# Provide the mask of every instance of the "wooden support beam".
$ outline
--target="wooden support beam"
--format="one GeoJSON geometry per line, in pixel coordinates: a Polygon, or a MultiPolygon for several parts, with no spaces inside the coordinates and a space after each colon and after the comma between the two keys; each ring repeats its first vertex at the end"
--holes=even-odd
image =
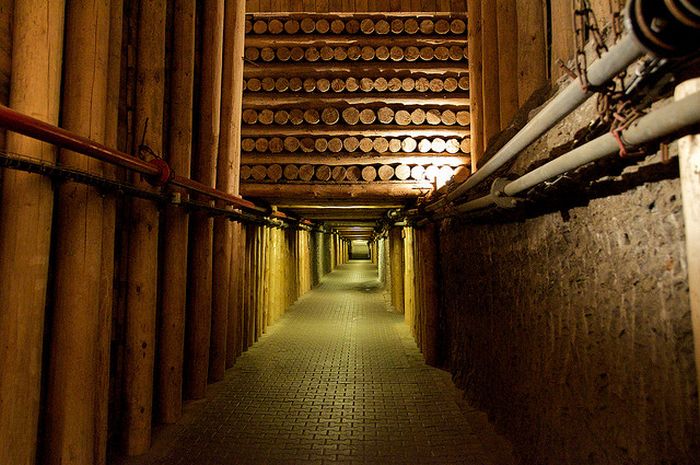
{"type": "MultiPolygon", "coordinates": [[[[0,378],[0,463],[30,465],[34,463],[36,455],[41,382],[44,323],[54,194],[51,179],[17,170],[6,170],[1,173],[0,192],[0,285],[0,363],[2,374],[0,378]]],[[[64,23],[64,0],[25,0],[15,2],[12,44],[12,82],[9,101],[13,109],[52,124],[58,124],[64,23]]],[[[52,163],[56,157],[55,147],[9,131],[6,136],[6,149],[52,163]]]]}
{"type": "Polygon", "coordinates": [[[500,130],[504,129],[509,125],[519,106],[518,97],[518,77],[516,72],[518,63],[517,47],[513,44],[517,44],[518,36],[516,5],[516,0],[497,0],[498,67],[499,79],[498,78],[500,103],[500,130]]]}
{"type": "Polygon", "coordinates": [[[438,249],[438,234],[434,223],[429,223],[426,227],[417,230],[419,250],[420,254],[421,284],[420,288],[422,311],[424,315],[424,322],[422,351],[427,364],[437,367],[439,360],[439,316],[438,249]]]}
{"type": "Polygon", "coordinates": [[[551,16],[552,20],[550,22],[552,39],[551,40],[551,61],[550,65],[552,79],[556,80],[565,73],[558,62],[559,60],[566,65],[574,57],[575,51],[575,38],[573,12],[573,2],[570,0],[551,0],[550,5],[551,16]]]}
{"type": "MultiPolygon", "coordinates": [[[[679,160],[684,219],[685,226],[688,267],[688,280],[690,299],[691,320],[695,352],[695,362],[699,389],[700,387],[700,210],[697,205],[700,200],[700,178],[698,174],[700,170],[700,134],[693,134],[679,140],[679,160]]],[[[681,84],[677,87],[675,97],[679,100],[700,91],[700,77],[681,84]]]]}
{"type": "MultiPolygon", "coordinates": [[[[47,464],[73,463],[86,465],[95,463],[95,408],[99,325],[103,226],[103,202],[101,194],[94,187],[72,182],[59,184],[56,198],[53,300],[47,394],[45,460],[47,464]]],[[[105,133],[109,55],[110,0],[95,0],[88,9],[84,4],[69,3],[66,12],[63,95],[61,117],[62,127],[100,143],[104,142],[105,133]]],[[[59,152],[58,162],[64,166],[102,176],[102,163],[64,149],[59,152]]]]}
{"type": "Polygon", "coordinates": [[[371,183],[332,185],[306,184],[297,183],[293,184],[242,184],[241,193],[246,197],[277,199],[301,198],[306,199],[345,199],[349,198],[368,199],[405,199],[414,198],[426,194],[432,190],[432,184],[425,182],[375,182],[371,183]]]}
{"type": "MultiPolygon", "coordinates": [[[[125,384],[125,421],[123,433],[125,454],[136,455],[143,453],[150,448],[152,424],[152,402],[153,396],[157,290],[159,213],[156,205],[149,201],[135,198],[131,200],[129,232],[126,333],[125,384]]],[[[138,27],[137,79],[136,86],[135,132],[143,135],[143,143],[159,154],[163,153],[163,110],[164,96],[166,0],[140,0],[138,27]]],[[[149,185],[138,176],[134,176],[132,180],[141,187],[149,189],[149,185]]]]}
{"type": "Polygon", "coordinates": [[[254,109],[299,108],[320,108],[331,107],[360,106],[368,108],[379,108],[387,106],[393,107],[398,106],[404,107],[425,106],[438,108],[465,109],[470,107],[469,93],[455,93],[439,94],[431,93],[419,94],[413,93],[371,94],[340,93],[313,95],[314,96],[291,94],[267,94],[247,93],[244,98],[244,107],[254,109]]]}
{"type": "MultiPolygon", "coordinates": [[[[216,382],[223,379],[226,367],[227,336],[230,307],[229,309],[231,260],[232,256],[233,224],[226,218],[219,217],[214,220],[213,290],[212,305],[211,342],[209,366],[209,382],[216,382]]],[[[239,167],[240,153],[234,153],[240,146],[240,137],[235,128],[240,127],[241,115],[240,97],[242,78],[236,79],[238,57],[231,53],[223,53],[221,122],[216,185],[217,189],[232,194],[237,194],[237,179],[239,175],[239,167]]],[[[234,2],[225,6],[223,50],[232,51],[242,38],[239,34],[244,23],[236,20],[245,14],[241,7],[234,2]]]]}
{"type": "MultiPolygon", "coordinates": [[[[225,99],[223,109],[224,113],[230,112],[230,119],[222,129],[222,135],[228,137],[230,141],[224,144],[230,147],[230,161],[232,169],[233,182],[231,189],[233,193],[238,194],[240,182],[239,176],[241,155],[241,117],[243,97],[243,61],[245,30],[245,2],[235,2],[235,7],[228,3],[226,7],[226,24],[227,29],[233,20],[234,26],[233,34],[226,33],[225,38],[224,73],[231,72],[231,90],[230,111],[226,104],[229,100],[225,99]]],[[[242,301],[244,264],[245,260],[245,229],[239,224],[234,224],[232,232],[231,264],[229,292],[229,307],[226,356],[226,368],[232,367],[236,358],[242,351],[242,313],[243,305],[242,301]]]]}
{"type": "Polygon", "coordinates": [[[518,94],[519,106],[523,105],[535,91],[547,83],[547,61],[545,17],[545,9],[544,0],[516,0],[518,16],[518,67],[517,71],[518,81],[518,94]]]}
{"type": "Polygon", "coordinates": [[[299,137],[314,136],[337,137],[412,137],[416,138],[420,137],[459,138],[470,137],[471,130],[460,127],[445,127],[441,126],[429,127],[421,126],[417,128],[412,127],[380,126],[374,125],[358,128],[354,126],[336,125],[334,126],[292,127],[257,127],[247,126],[242,129],[242,137],[299,137]]]}
{"type": "Polygon", "coordinates": [[[236,358],[241,355],[244,349],[244,337],[243,333],[245,301],[244,298],[245,287],[244,286],[246,257],[245,252],[246,230],[245,226],[239,223],[234,223],[232,234],[232,253],[230,277],[231,281],[229,299],[229,321],[227,335],[227,345],[226,368],[231,368],[235,363],[236,358]]]}
{"type": "MultiPolygon", "coordinates": [[[[196,212],[191,215],[190,242],[190,253],[188,275],[188,298],[186,327],[185,386],[186,397],[190,399],[200,399],[205,397],[208,377],[212,313],[213,220],[204,212],[196,212]]],[[[202,28],[202,56],[199,72],[199,132],[198,145],[192,173],[194,179],[213,188],[216,183],[217,156],[219,147],[224,17],[224,0],[205,0],[203,9],[202,28]]]]}
{"type": "Polygon", "coordinates": [[[470,156],[447,156],[436,154],[432,155],[420,153],[385,154],[379,155],[360,155],[340,153],[336,155],[304,154],[292,154],[286,153],[273,155],[257,153],[243,154],[242,163],[248,165],[276,163],[284,165],[288,164],[312,162],[318,164],[332,166],[357,165],[394,164],[400,163],[428,165],[433,164],[444,166],[458,167],[470,164],[470,156]]]}
{"type": "Polygon", "coordinates": [[[403,313],[404,305],[404,289],[403,285],[404,267],[403,258],[404,260],[402,229],[398,227],[393,227],[390,231],[389,239],[390,257],[390,261],[389,265],[391,269],[391,300],[394,310],[399,313],[403,313]]]}
{"type": "Polygon", "coordinates": [[[490,140],[501,131],[500,113],[499,68],[499,54],[497,20],[497,6],[494,0],[482,0],[481,6],[482,44],[482,65],[483,121],[485,150],[489,145],[490,140]]]}
{"type": "Polygon", "coordinates": [[[312,34],[280,36],[276,35],[264,34],[260,35],[249,35],[245,41],[245,46],[258,48],[271,47],[275,48],[284,47],[315,47],[320,48],[324,46],[333,47],[367,46],[376,47],[383,45],[388,46],[407,47],[412,46],[419,47],[456,46],[467,47],[467,39],[459,36],[439,36],[441,35],[407,37],[387,36],[380,38],[368,36],[346,35],[335,35],[312,34]]]}
{"type": "MultiPolygon", "coordinates": [[[[109,433],[110,364],[111,358],[112,324],[114,301],[115,250],[116,228],[117,200],[114,196],[104,196],[103,201],[101,278],[100,284],[98,334],[96,354],[97,370],[95,378],[96,388],[94,422],[95,433],[94,450],[94,465],[107,465],[107,448],[109,433]]],[[[107,147],[118,147],[119,105],[121,85],[122,38],[124,0],[110,0],[109,47],[106,113],[104,142],[107,147]]],[[[103,176],[112,179],[117,179],[119,169],[108,164],[103,164],[103,176]]]]}
{"type": "MultiPolygon", "coordinates": [[[[163,252],[160,297],[161,317],[159,323],[159,360],[157,368],[158,381],[157,414],[160,421],[167,424],[176,422],[182,416],[183,378],[187,276],[189,214],[183,209],[170,205],[165,207],[163,252]]],[[[190,1],[178,0],[174,4],[173,25],[173,50],[171,70],[170,113],[170,123],[168,161],[174,171],[184,176],[190,176],[193,133],[193,108],[195,36],[195,5],[190,1]]]]}
{"type": "Polygon", "coordinates": [[[474,173],[477,168],[477,164],[482,156],[484,151],[483,128],[483,100],[482,79],[483,73],[482,50],[482,23],[481,0],[468,0],[468,11],[470,16],[468,28],[468,34],[469,48],[468,48],[470,92],[470,127],[472,131],[471,140],[471,169],[474,173]]]}
{"type": "MultiPolygon", "coordinates": [[[[455,77],[468,76],[468,68],[458,62],[453,64],[443,63],[439,65],[435,63],[417,63],[401,64],[393,62],[389,63],[377,63],[363,63],[359,65],[355,63],[345,64],[336,63],[332,64],[300,63],[295,64],[294,69],[296,75],[301,77],[310,76],[324,76],[329,79],[339,77],[370,77],[374,78],[382,76],[387,79],[394,77],[419,77],[423,76],[438,77],[455,77]]],[[[262,66],[247,66],[243,74],[246,79],[282,76],[289,76],[290,65],[273,63],[262,66]]]]}

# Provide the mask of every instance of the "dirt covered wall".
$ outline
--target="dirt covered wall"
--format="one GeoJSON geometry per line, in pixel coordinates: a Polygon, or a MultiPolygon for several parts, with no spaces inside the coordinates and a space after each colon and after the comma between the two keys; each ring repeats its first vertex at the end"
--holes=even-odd
{"type": "Polygon", "coordinates": [[[506,224],[443,223],[440,233],[444,336],[447,362],[457,382],[474,404],[486,410],[512,443],[523,464],[582,464],[691,465],[700,457],[697,391],[690,318],[682,210],[678,179],[642,185],[625,193],[591,201],[589,206],[506,224]]]}

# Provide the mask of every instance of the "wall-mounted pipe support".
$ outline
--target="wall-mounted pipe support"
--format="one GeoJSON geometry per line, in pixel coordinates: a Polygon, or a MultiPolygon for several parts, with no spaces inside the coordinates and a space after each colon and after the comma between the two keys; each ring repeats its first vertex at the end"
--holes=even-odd
{"type": "MultiPolygon", "coordinates": [[[[608,133],[573,150],[559,157],[507,184],[500,189],[499,195],[490,194],[459,205],[454,209],[458,212],[462,213],[485,208],[495,203],[503,201],[503,196],[514,196],[531,188],[545,181],[592,162],[619,152],[620,146],[614,134],[608,133]]],[[[669,104],[642,117],[621,134],[621,140],[628,146],[642,145],[687,129],[700,123],[700,93],[696,93],[675,102],[669,104]]]]}

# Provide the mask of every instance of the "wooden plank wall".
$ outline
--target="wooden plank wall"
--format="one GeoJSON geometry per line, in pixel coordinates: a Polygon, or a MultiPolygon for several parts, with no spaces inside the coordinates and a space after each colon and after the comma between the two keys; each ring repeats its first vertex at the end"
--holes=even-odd
{"type": "Polygon", "coordinates": [[[247,0],[247,12],[309,12],[320,13],[343,12],[351,13],[372,12],[466,12],[466,0],[247,0]]]}

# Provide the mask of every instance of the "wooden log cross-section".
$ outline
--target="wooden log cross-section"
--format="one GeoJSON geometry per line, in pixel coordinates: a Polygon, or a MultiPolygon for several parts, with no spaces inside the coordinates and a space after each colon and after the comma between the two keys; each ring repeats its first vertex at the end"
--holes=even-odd
{"type": "MultiPolygon", "coordinates": [[[[360,90],[364,92],[383,92],[387,91],[394,92],[418,90],[420,92],[432,92],[436,93],[445,92],[452,93],[459,90],[464,91],[469,91],[469,78],[465,76],[459,77],[436,78],[429,79],[425,77],[401,79],[397,77],[386,78],[381,76],[373,79],[368,77],[357,78],[352,76],[346,78],[334,77],[327,88],[337,93],[346,92],[356,92],[360,90]]],[[[303,91],[310,93],[326,88],[325,80],[319,88],[318,80],[313,78],[287,77],[279,77],[275,79],[268,77],[262,79],[255,77],[251,77],[245,81],[245,90],[249,93],[256,93],[262,91],[282,93],[287,91],[296,92],[303,91]]]]}

